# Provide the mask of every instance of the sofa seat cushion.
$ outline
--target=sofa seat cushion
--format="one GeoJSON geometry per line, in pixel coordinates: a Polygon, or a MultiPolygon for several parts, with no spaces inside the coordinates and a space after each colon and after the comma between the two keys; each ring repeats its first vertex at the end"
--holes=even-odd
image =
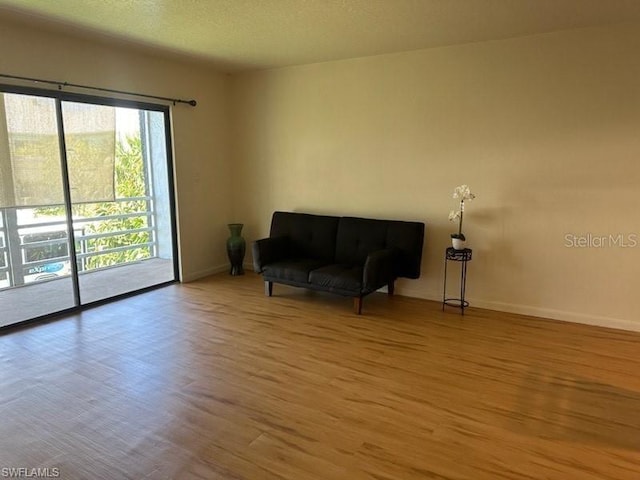
{"type": "Polygon", "coordinates": [[[310,271],[309,280],[311,284],[320,286],[325,289],[339,291],[347,291],[356,293],[360,292],[362,288],[363,266],[357,266],[341,264],[333,264],[310,271]]]}
{"type": "Polygon", "coordinates": [[[326,265],[325,261],[313,259],[289,259],[272,263],[265,266],[263,271],[266,278],[298,283],[308,283],[309,279],[309,272],[326,265]]]}

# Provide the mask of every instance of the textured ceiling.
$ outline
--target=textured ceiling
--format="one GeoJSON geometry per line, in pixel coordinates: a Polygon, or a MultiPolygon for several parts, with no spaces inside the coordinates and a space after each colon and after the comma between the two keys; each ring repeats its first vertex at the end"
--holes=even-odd
{"type": "Polygon", "coordinates": [[[0,16],[37,23],[41,28],[60,29],[80,35],[95,35],[209,61],[222,70],[233,71],[270,68],[504,38],[575,28],[640,20],[640,0],[0,0],[0,16]]]}

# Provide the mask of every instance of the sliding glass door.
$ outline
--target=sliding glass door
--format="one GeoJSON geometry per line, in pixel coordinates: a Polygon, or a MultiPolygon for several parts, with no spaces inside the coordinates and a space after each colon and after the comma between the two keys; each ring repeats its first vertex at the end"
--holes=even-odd
{"type": "Polygon", "coordinates": [[[72,188],[71,193],[72,210],[81,301],[89,303],[175,279],[171,224],[164,116],[162,112],[67,102],[62,102],[62,109],[70,179],[77,179],[75,184],[86,186],[82,179],[104,175],[103,179],[83,196],[72,188]],[[100,193],[98,187],[105,188],[100,193]]]}
{"type": "Polygon", "coordinates": [[[71,274],[69,220],[65,207],[64,164],[59,143],[57,105],[56,99],[14,94],[2,94],[0,98],[0,218],[1,225],[0,322],[2,326],[74,307],[78,303],[71,274]],[[59,280],[43,285],[49,279],[59,280]]]}
{"type": "Polygon", "coordinates": [[[0,108],[0,326],[14,323],[102,300],[175,280],[176,272],[171,172],[168,159],[168,112],[162,108],[145,108],[138,105],[105,105],[82,97],[52,98],[20,93],[3,93],[0,108]]]}

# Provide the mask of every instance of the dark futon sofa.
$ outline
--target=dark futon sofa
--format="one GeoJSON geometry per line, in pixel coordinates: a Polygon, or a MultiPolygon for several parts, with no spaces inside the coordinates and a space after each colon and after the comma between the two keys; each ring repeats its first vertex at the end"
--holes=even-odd
{"type": "Polygon", "coordinates": [[[253,261],[255,271],[263,274],[266,295],[272,296],[273,282],[329,292],[354,298],[355,313],[361,314],[363,297],[387,285],[389,294],[393,294],[395,280],[399,277],[417,279],[420,275],[425,223],[328,216],[286,212],[274,212],[271,224],[270,237],[256,241],[253,245],[253,261]]]}

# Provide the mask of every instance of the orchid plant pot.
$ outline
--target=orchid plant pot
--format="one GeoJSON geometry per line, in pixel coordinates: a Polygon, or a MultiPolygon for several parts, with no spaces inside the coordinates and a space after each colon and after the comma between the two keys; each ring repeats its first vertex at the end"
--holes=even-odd
{"type": "Polygon", "coordinates": [[[463,234],[452,234],[451,237],[452,243],[452,247],[456,250],[462,250],[465,248],[466,240],[463,234]]]}

